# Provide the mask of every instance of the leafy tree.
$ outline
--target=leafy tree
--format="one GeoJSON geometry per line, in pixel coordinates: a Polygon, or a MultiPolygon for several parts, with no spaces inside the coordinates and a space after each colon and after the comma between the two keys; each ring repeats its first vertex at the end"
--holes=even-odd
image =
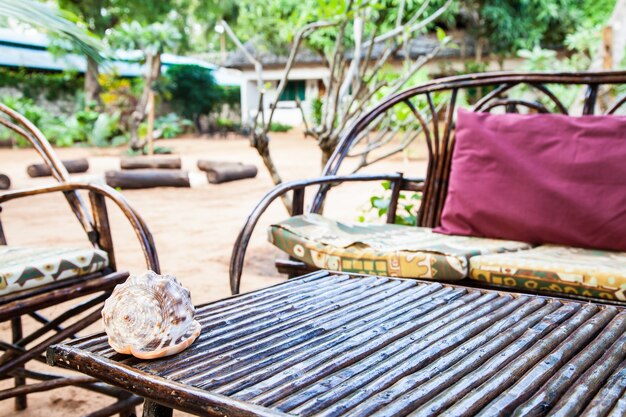
{"type": "MultiPolygon", "coordinates": [[[[405,52],[401,71],[385,71],[386,64],[401,51],[408,52],[409,40],[418,34],[435,29],[435,21],[447,22],[453,0],[268,0],[261,3],[251,0],[240,2],[236,29],[243,33],[242,39],[256,39],[255,46],[267,45],[276,52],[289,46],[290,51],[282,76],[270,105],[266,107],[263,65],[245,47],[226,21],[220,22],[226,33],[254,66],[257,74],[258,107],[252,123],[252,146],[256,148],[275,184],[282,181],[269,149],[272,119],[301,45],[305,45],[322,57],[330,75],[323,94],[320,122],[311,127],[302,108],[300,107],[305,123],[305,134],[315,138],[322,152],[322,166],[326,163],[338,144],[343,131],[379,101],[379,93],[392,94],[398,91],[415,77],[420,69],[448,43],[449,39],[441,29],[437,31],[439,41],[430,51],[417,57],[405,52]]],[[[373,162],[370,151],[389,142],[381,139],[375,144],[371,144],[359,163],[359,169],[373,162]]],[[[393,129],[403,128],[391,119],[382,128],[382,138],[393,135],[393,129]]],[[[408,146],[419,134],[415,129],[400,146],[408,146]]],[[[292,203],[287,196],[282,196],[285,205],[289,211],[292,203]]],[[[400,152],[395,149],[389,152],[400,152]]]]}
{"type": "Polygon", "coordinates": [[[471,0],[463,2],[457,17],[457,24],[466,29],[489,47],[491,52],[501,55],[510,55],[521,49],[531,49],[536,45],[541,45],[545,47],[553,47],[562,46],[568,34],[575,32],[582,25],[586,23],[594,25],[604,22],[613,9],[616,0],[471,0]]]}
{"type": "Polygon", "coordinates": [[[30,0],[4,0],[0,2],[0,17],[8,18],[12,18],[38,28],[43,29],[50,33],[60,36],[73,42],[76,47],[83,53],[95,62],[99,62],[103,59],[100,53],[102,48],[100,42],[90,33],[82,27],[77,25],[77,17],[64,10],[58,9],[30,0]]]}
{"type": "Polygon", "coordinates": [[[180,65],[169,68],[166,74],[164,88],[178,112],[185,117],[194,121],[197,131],[201,133],[200,115],[211,113],[221,101],[222,97],[222,91],[216,83],[211,70],[207,68],[195,65],[180,65]]]}
{"type": "Polygon", "coordinates": [[[161,54],[166,51],[175,51],[179,44],[182,36],[176,27],[169,22],[159,22],[146,25],[142,25],[136,21],[129,23],[123,23],[115,30],[110,32],[108,40],[114,47],[133,50],[137,49],[142,51],[146,68],[143,91],[135,109],[130,118],[129,126],[131,137],[131,149],[136,150],[142,149],[146,144],[139,137],[139,126],[146,116],[150,97],[153,92],[154,83],[158,80],[161,74],[161,54]]]}
{"type": "MultiPolygon", "coordinates": [[[[162,0],[158,1],[146,0],[57,0],[60,7],[78,16],[87,26],[90,31],[101,38],[105,36],[109,30],[124,22],[136,21],[143,25],[163,19],[175,6],[172,0],[162,0]]],[[[100,95],[101,87],[98,79],[99,73],[99,62],[87,55],[87,69],[85,75],[85,99],[87,106],[95,102],[99,107],[101,103],[100,95]]]]}

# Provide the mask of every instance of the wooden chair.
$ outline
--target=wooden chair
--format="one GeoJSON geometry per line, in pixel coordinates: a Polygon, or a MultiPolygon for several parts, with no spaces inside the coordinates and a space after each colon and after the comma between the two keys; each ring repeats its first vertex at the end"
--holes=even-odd
{"type": "MultiPolygon", "coordinates": [[[[306,188],[317,186],[312,203],[306,213],[320,213],[329,190],[336,185],[347,182],[374,181],[390,181],[392,190],[386,223],[394,223],[400,194],[405,190],[421,193],[421,204],[417,213],[417,227],[433,228],[439,225],[446,196],[455,137],[454,133],[456,109],[462,106],[476,112],[530,112],[570,114],[569,110],[553,91],[581,86],[585,89],[584,102],[580,109],[571,109],[571,114],[596,115],[600,99],[603,104],[602,114],[615,115],[626,104],[626,94],[616,94],[616,88],[626,86],[626,71],[589,73],[543,73],[503,72],[472,74],[438,79],[409,89],[385,100],[358,120],[349,128],[326,165],[322,177],[280,184],[268,193],[258,204],[248,218],[235,244],[230,265],[230,285],[233,293],[239,293],[244,259],[249,240],[260,217],[274,200],[287,193],[292,193],[293,207],[292,217],[305,213],[304,198],[306,188]],[[412,116],[403,129],[425,140],[428,150],[428,163],[426,176],[422,179],[405,178],[401,173],[370,175],[360,174],[340,175],[341,163],[354,153],[355,147],[375,140],[384,141],[393,133],[388,122],[399,109],[412,116]]],[[[292,254],[290,259],[276,261],[278,271],[294,276],[319,268],[297,259],[292,254]]],[[[378,270],[371,271],[366,270],[342,271],[386,275],[378,270]]],[[[462,285],[485,286],[477,282],[465,279],[462,285]]],[[[551,293],[560,297],[571,297],[562,293],[551,293]]],[[[515,288],[514,291],[538,293],[515,288]]],[[[584,298],[572,294],[572,298],[584,298]]],[[[551,294],[546,290],[539,293],[551,294]]]]}
{"type": "Polygon", "coordinates": [[[76,334],[99,319],[104,300],[110,295],[115,285],[124,282],[129,274],[117,268],[106,203],[107,199],[119,207],[133,228],[142,248],[147,267],[158,272],[159,264],[155,246],[149,230],[139,214],[131,208],[122,195],[110,187],[92,184],[72,182],[65,168],[40,130],[24,117],[0,103],[0,123],[28,140],[51,170],[57,185],[0,193],[0,209],[11,200],[50,193],[62,193],[85,232],[89,245],[78,249],[18,248],[8,245],[0,222],[0,322],[11,321],[12,340],[0,340],[0,349],[4,352],[0,358],[0,379],[14,378],[15,387],[0,392],[0,400],[15,397],[15,406],[18,411],[27,407],[27,394],[72,385],[92,390],[116,398],[117,402],[90,415],[92,416],[131,415],[141,399],[123,391],[82,376],[64,376],[27,369],[25,365],[31,361],[45,362],[45,350],[51,345],[69,338],[76,338],[76,334]],[[39,310],[80,298],[81,302],[52,318],[46,318],[39,310]],[[28,315],[42,326],[30,334],[23,334],[22,319],[28,315]],[[26,379],[32,379],[40,382],[26,384],[26,379]],[[81,192],[89,196],[87,205],[81,192]]]}

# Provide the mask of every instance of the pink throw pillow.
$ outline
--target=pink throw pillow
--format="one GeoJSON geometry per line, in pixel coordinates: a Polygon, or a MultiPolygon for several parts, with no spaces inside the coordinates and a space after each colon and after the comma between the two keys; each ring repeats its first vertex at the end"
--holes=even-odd
{"type": "Polygon", "coordinates": [[[453,156],[447,197],[442,214],[441,226],[434,230],[441,233],[517,240],[536,244],[549,243],[591,248],[626,251],[626,117],[612,116],[590,116],[576,117],[548,114],[524,115],[513,114],[497,115],[459,110],[456,126],[456,143],[453,156]]]}

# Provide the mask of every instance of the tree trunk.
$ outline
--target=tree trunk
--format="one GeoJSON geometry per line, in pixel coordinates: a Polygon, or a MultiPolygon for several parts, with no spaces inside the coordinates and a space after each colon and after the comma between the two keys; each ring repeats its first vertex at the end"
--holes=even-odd
{"type": "Polygon", "coordinates": [[[325,148],[321,148],[322,152],[321,165],[322,170],[323,170],[330,159],[334,151],[334,149],[330,149],[323,147],[325,148]]]}
{"type": "Polygon", "coordinates": [[[143,149],[145,145],[145,138],[143,141],[139,136],[139,127],[145,118],[146,116],[149,99],[153,83],[159,78],[161,70],[161,54],[159,53],[154,55],[146,54],[146,67],[147,71],[144,77],[144,86],[141,98],[131,116],[129,125],[131,138],[130,146],[133,150],[138,151],[143,149]]]}
{"type": "Polygon", "coordinates": [[[194,116],[194,124],[198,135],[199,134],[203,134],[201,120],[201,116],[202,115],[198,114],[194,116]]]}
{"type": "MultiPolygon", "coordinates": [[[[268,171],[274,184],[278,185],[283,182],[276,166],[270,154],[269,147],[269,137],[261,131],[253,132],[251,140],[251,145],[256,149],[268,171]]],[[[281,199],[289,214],[292,212],[292,199],[286,194],[282,194],[281,199]]]]}
{"type": "Polygon", "coordinates": [[[97,109],[102,109],[102,104],[100,95],[101,91],[101,86],[99,80],[99,64],[90,57],[87,57],[87,68],[84,79],[85,101],[85,107],[90,107],[93,103],[97,109]]]}

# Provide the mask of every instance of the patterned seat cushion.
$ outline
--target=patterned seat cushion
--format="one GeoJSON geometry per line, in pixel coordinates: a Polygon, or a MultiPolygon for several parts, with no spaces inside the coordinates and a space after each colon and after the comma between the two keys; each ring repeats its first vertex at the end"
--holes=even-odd
{"type": "Polygon", "coordinates": [[[290,255],[312,266],[339,271],[411,278],[432,278],[442,280],[458,280],[468,276],[468,259],[474,255],[526,249],[531,246],[526,243],[470,237],[452,236],[433,233],[431,229],[386,224],[366,225],[351,225],[342,223],[314,214],[294,216],[269,228],[269,240],[276,246],[290,255]]]}
{"type": "Polygon", "coordinates": [[[43,248],[0,246],[0,296],[44,285],[61,280],[88,274],[101,270],[108,266],[108,254],[102,250],[91,248],[43,248]]]}
{"type": "Polygon", "coordinates": [[[470,275],[472,279],[501,286],[538,291],[548,291],[590,297],[626,301],[626,252],[618,252],[584,249],[553,245],[543,245],[527,251],[506,254],[478,256],[470,259],[470,275]]]}

